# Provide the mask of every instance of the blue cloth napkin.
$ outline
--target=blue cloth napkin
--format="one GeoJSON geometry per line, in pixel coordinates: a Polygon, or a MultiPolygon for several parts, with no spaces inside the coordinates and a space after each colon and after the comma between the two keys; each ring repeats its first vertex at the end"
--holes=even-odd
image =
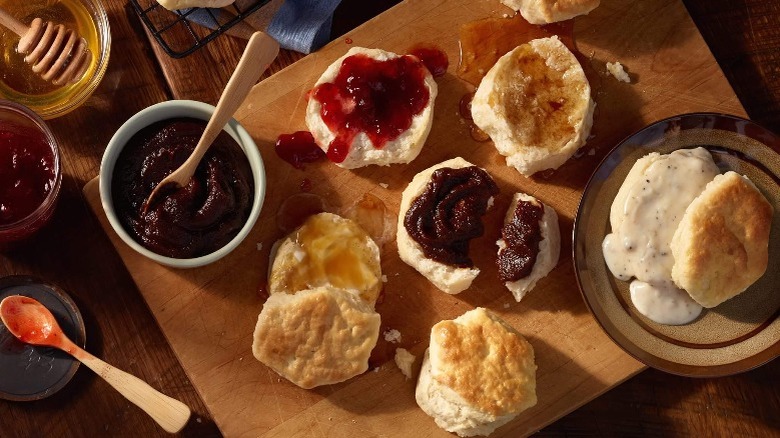
{"type": "MultiPolygon", "coordinates": [[[[279,8],[268,24],[266,29],[255,28],[254,30],[263,30],[279,42],[283,48],[305,53],[310,53],[318,49],[327,43],[330,37],[333,14],[341,0],[286,0],[279,8]]],[[[196,10],[186,16],[191,21],[212,29],[219,26],[205,10],[196,10]]],[[[227,12],[213,7],[210,11],[218,18],[227,12]]],[[[247,32],[228,32],[238,35],[244,36],[247,32]]],[[[245,28],[247,23],[241,23],[245,28]]],[[[248,18],[245,22],[252,22],[248,18]]]]}

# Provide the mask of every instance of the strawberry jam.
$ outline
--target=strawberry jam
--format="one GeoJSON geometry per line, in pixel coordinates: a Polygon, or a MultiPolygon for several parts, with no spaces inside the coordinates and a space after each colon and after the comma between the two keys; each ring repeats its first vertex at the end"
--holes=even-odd
{"type": "Polygon", "coordinates": [[[292,134],[283,134],[279,136],[275,145],[275,152],[280,158],[289,163],[297,169],[304,170],[304,163],[316,162],[326,155],[315,142],[311,133],[307,131],[299,131],[292,134]]]}
{"type": "Polygon", "coordinates": [[[54,153],[43,133],[30,127],[9,124],[0,126],[0,225],[7,225],[15,223],[27,217],[39,207],[54,188],[56,173],[54,153]]]}
{"type": "Polygon", "coordinates": [[[327,156],[333,162],[340,163],[344,161],[357,134],[361,132],[366,134],[375,148],[380,149],[389,141],[394,140],[411,127],[414,116],[420,114],[429,102],[430,94],[425,82],[428,72],[427,68],[417,57],[408,55],[384,60],[377,60],[361,54],[346,57],[334,81],[322,83],[313,90],[311,97],[321,104],[320,114],[323,120],[335,137],[329,146],[327,156]]]}
{"type": "Polygon", "coordinates": [[[433,77],[442,77],[446,72],[449,65],[449,61],[446,53],[435,47],[424,45],[419,45],[412,48],[409,52],[410,54],[415,56],[422,61],[433,77]]]}

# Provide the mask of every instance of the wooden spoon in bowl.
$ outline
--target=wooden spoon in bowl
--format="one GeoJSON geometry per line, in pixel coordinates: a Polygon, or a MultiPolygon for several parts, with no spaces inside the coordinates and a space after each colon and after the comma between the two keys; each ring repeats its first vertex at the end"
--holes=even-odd
{"type": "Polygon", "coordinates": [[[203,134],[192,153],[185,162],[162,180],[151,192],[143,207],[144,213],[152,205],[154,198],[164,191],[186,186],[194,174],[200,161],[208,149],[241,104],[250,90],[257,82],[261,75],[276,57],[279,51],[279,45],[273,38],[262,32],[255,32],[251,37],[233,74],[227,84],[205,129],[203,134]]]}
{"type": "Polygon", "coordinates": [[[96,373],[130,401],[150,415],[165,431],[172,433],[180,431],[186,424],[191,414],[190,409],[183,403],[159,392],[141,380],[104,362],[77,346],[66,336],[49,310],[38,301],[28,297],[15,295],[7,297],[0,302],[0,318],[11,333],[21,341],[33,345],[54,347],[64,351],[78,360],[96,373]]]}

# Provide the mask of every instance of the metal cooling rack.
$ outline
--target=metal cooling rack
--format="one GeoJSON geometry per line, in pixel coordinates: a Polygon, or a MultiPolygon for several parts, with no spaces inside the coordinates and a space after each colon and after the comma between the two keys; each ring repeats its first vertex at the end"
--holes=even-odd
{"type": "Polygon", "coordinates": [[[217,37],[269,2],[271,0],[257,0],[242,8],[234,4],[226,9],[236,15],[227,20],[221,20],[209,9],[194,8],[177,11],[169,11],[158,4],[156,0],[129,0],[132,6],[145,26],[167,54],[174,58],[182,58],[189,55],[198,49],[204,46],[217,37]],[[208,18],[211,29],[204,27],[197,23],[192,22],[188,17],[198,10],[203,10],[208,18]]]}

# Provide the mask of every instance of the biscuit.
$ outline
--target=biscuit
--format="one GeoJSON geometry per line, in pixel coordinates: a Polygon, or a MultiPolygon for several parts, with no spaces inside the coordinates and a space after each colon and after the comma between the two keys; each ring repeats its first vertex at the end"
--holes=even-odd
{"type": "Polygon", "coordinates": [[[476,308],[453,320],[441,321],[432,328],[430,346],[426,351],[415,393],[416,401],[423,411],[434,419],[439,427],[462,436],[487,435],[513,419],[518,414],[536,404],[536,368],[533,348],[519,333],[495,315],[482,308],[476,308]]]}
{"type": "Polygon", "coordinates": [[[268,288],[270,294],[281,293],[293,294],[299,291],[324,286],[330,286],[356,294],[373,308],[382,287],[382,277],[379,248],[369,235],[354,221],[329,213],[320,213],[310,217],[298,228],[272,248],[272,256],[269,273],[268,288]]]}
{"type": "Polygon", "coordinates": [[[591,129],[595,104],[591,97],[591,88],[582,68],[574,55],[555,35],[549,38],[536,39],[519,46],[499,59],[482,80],[472,101],[472,115],[474,123],[491,138],[500,154],[506,157],[507,164],[527,176],[544,169],[556,169],[572,156],[586,141],[591,129]]]}
{"type": "Polygon", "coordinates": [[[416,175],[403,192],[399,212],[396,239],[400,258],[406,263],[414,268],[441,290],[450,294],[458,294],[469,287],[480,271],[477,267],[460,267],[448,265],[426,257],[421,245],[410,236],[404,224],[405,217],[411,205],[425,190],[433,174],[437,169],[446,168],[452,168],[456,169],[474,166],[464,159],[458,157],[440,163],[422,171],[416,175]]]}
{"type": "MultiPolygon", "coordinates": [[[[355,137],[344,160],[336,165],[344,168],[351,169],[371,165],[380,165],[385,166],[397,163],[409,163],[417,157],[425,142],[432,127],[434,102],[437,94],[437,85],[431,74],[427,70],[424,81],[429,93],[429,100],[423,111],[413,117],[411,126],[396,138],[388,142],[378,149],[364,132],[359,132],[355,137]]],[[[321,114],[322,106],[318,100],[310,98],[307,106],[305,120],[318,146],[327,153],[331,144],[336,137],[324,121],[321,114]]],[[[364,55],[380,61],[401,57],[401,55],[377,49],[371,49],[359,47],[353,47],[343,56],[331,64],[317,81],[315,87],[323,83],[335,81],[345,59],[354,55],[364,55]]]]}
{"type": "Polygon", "coordinates": [[[259,316],[254,333],[252,349],[254,357],[288,380],[304,389],[341,382],[366,371],[370,354],[378,339],[381,317],[367,304],[351,293],[328,287],[298,291],[293,295],[281,293],[270,295],[259,316]]]}
{"type": "Polygon", "coordinates": [[[716,176],[705,189],[688,207],[672,239],[671,248],[675,262],[672,269],[672,277],[677,286],[687,291],[693,299],[704,307],[711,308],[741,293],[762,276],[768,266],[768,245],[773,213],[772,207],[763,195],[748,178],[731,171],[725,174],[716,176]]]}
{"type": "MultiPolygon", "coordinates": [[[[542,218],[539,222],[541,237],[539,244],[537,258],[529,275],[518,280],[505,282],[505,286],[512,292],[517,302],[521,301],[525,294],[534,288],[538,281],[546,276],[557,265],[560,252],[560,233],[557,214],[553,208],[543,203],[534,197],[523,193],[516,193],[505,217],[505,224],[511,222],[516,208],[519,201],[531,202],[542,206],[544,211],[542,218]]],[[[499,239],[497,242],[499,254],[507,246],[503,239],[499,239]]]]}
{"type": "Polygon", "coordinates": [[[570,19],[576,16],[587,14],[600,5],[600,0],[500,0],[503,4],[519,12],[529,23],[536,24],[546,24],[570,19]]]}
{"type": "Polygon", "coordinates": [[[172,11],[176,10],[193,8],[197,7],[210,8],[219,8],[227,6],[233,3],[236,0],[157,0],[158,3],[165,8],[172,11]]]}

